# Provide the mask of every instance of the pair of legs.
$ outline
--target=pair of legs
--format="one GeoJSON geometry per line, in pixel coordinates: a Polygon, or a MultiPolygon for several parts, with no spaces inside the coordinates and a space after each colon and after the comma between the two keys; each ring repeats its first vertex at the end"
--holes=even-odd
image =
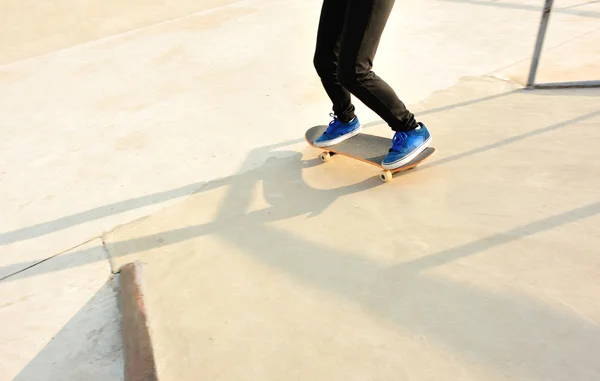
{"type": "Polygon", "coordinates": [[[390,86],[372,71],[373,61],[383,32],[395,0],[324,0],[321,13],[314,59],[314,65],[325,89],[333,104],[333,112],[342,123],[349,123],[354,117],[354,107],[351,101],[351,93],[376,113],[395,131],[408,131],[418,127],[413,114],[409,111],[390,86]]]}
{"type": "Polygon", "coordinates": [[[395,0],[324,0],[321,13],[314,59],[314,65],[325,89],[333,104],[334,119],[322,136],[313,143],[317,146],[324,147],[336,144],[361,132],[361,126],[354,114],[355,109],[351,101],[351,94],[355,96],[384,120],[395,132],[389,152],[382,162],[382,166],[387,169],[395,169],[408,163],[428,146],[431,140],[429,132],[423,124],[416,121],[414,116],[396,94],[392,88],[372,71],[374,58],[383,32],[394,4],[395,0]]]}

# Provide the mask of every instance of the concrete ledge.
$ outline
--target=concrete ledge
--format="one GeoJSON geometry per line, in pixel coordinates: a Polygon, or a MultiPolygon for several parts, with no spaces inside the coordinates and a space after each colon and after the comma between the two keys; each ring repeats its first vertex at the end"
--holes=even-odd
{"type": "Polygon", "coordinates": [[[125,381],[154,381],[158,380],[151,341],[147,321],[147,317],[141,285],[141,268],[138,261],[123,266],[120,270],[120,303],[122,318],[122,331],[124,351],[124,365],[125,381]]]}

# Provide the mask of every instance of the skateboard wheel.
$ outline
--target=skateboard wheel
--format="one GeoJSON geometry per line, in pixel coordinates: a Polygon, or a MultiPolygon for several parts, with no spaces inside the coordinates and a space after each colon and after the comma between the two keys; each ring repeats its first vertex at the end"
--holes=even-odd
{"type": "Polygon", "coordinates": [[[392,174],[390,171],[386,171],[382,173],[381,172],[380,178],[382,182],[386,183],[392,180],[392,174]]]}
{"type": "Polygon", "coordinates": [[[320,159],[324,162],[328,162],[330,159],[331,155],[327,152],[323,152],[320,156],[320,159]]]}

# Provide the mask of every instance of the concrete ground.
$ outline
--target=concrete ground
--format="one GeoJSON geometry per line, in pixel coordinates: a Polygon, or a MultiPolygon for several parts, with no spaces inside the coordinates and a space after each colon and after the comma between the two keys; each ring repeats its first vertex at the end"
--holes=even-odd
{"type": "MultiPolygon", "coordinates": [[[[411,0],[398,2],[378,54],[376,69],[431,128],[439,153],[420,169],[381,186],[372,167],[337,158],[327,165],[317,165],[301,137],[309,126],[327,122],[328,101],[310,64],[320,1],[297,2],[268,0],[184,2],[84,3],[75,7],[67,0],[49,6],[12,1],[2,5],[0,28],[0,210],[0,326],[0,355],[0,378],[16,380],[69,374],[61,364],[78,364],[86,379],[114,379],[121,366],[116,307],[106,249],[113,269],[130,259],[141,258],[147,269],[149,306],[162,379],[192,379],[190,375],[220,375],[223,379],[291,377],[321,379],[348,377],[367,379],[412,378],[566,379],[568,373],[586,381],[599,372],[590,356],[597,348],[599,313],[590,295],[597,291],[594,226],[598,189],[595,151],[599,118],[598,91],[518,92],[527,71],[540,16],[539,1],[503,2],[411,0]],[[96,330],[102,332],[104,346],[93,345],[96,330]]],[[[564,1],[555,5],[538,79],[542,81],[600,79],[599,4],[564,1]]],[[[375,115],[358,103],[359,115],[374,133],[390,134],[375,115]]]]}
{"type": "MultiPolygon", "coordinates": [[[[600,376],[596,353],[600,350],[600,306],[596,297],[600,292],[600,261],[598,256],[600,209],[597,156],[600,90],[573,93],[520,91],[500,80],[467,80],[430,98],[419,114],[436,130],[434,142],[440,153],[416,170],[397,176],[393,183],[381,184],[373,167],[335,156],[326,166],[316,159],[318,152],[302,143],[290,143],[256,150],[256,157],[271,152],[271,157],[259,168],[210,182],[183,202],[115,230],[104,239],[116,268],[137,258],[145,263],[148,305],[159,374],[163,380],[219,379],[418,380],[594,380],[600,376]]],[[[387,134],[385,126],[371,126],[370,133],[387,134]]],[[[246,160],[255,161],[254,152],[246,160]]]]}
{"type": "Polygon", "coordinates": [[[106,253],[99,238],[78,248],[87,251],[85,255],[71,256],[68,261],[52,259],[0,282],[0,293],[2,300],[0,307],[0,336],[2,340],[0,346],[0,379],[19,381],[42,380],[122,380],[123,368],[122,347],[120,333],[120,318],[117,306],[117,291],[118,279],[109,276],[109,267],[106,261],[106,253]]]}

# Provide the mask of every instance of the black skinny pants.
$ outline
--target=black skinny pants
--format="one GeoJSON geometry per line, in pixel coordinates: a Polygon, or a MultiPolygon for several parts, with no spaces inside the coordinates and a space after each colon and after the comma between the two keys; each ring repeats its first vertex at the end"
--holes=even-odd
{"type": "Polygon", "coordinates": [[[398,97],[392,88],[372,71],[373,62],[380,39],[394,4],[395,0],[324,0],[320,18],[314,62],[315,68],[327,93],[333,104],[333,111],[340,121],[345,122],[352,120],[355,109],[351,101],[351,93],[376,113],[395,131],[405,131],[418,127],[413,114],[408,111],[405,105],[398,97]]]}

